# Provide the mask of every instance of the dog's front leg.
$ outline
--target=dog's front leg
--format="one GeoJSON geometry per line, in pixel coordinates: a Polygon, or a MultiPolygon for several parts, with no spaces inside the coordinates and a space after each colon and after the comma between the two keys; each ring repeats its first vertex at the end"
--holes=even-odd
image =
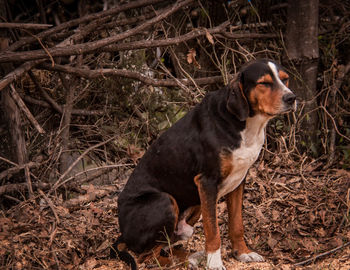
{"type": "Polygon", "coordinates": [[[240,185],[240,186],[226,196],[227,207],[228,209],[229,222],[228,226],[229,230],[229,237],[231,241],[234,255],[239,261],[246,262],[259,262],[264,261],[264,258],[260,255],[254,252],[250,251],[246,245],[244,238],[244,231],[242,215],[243,196],[244,186],[244,180],[240,185]]]}
{"type": "Polygon", "coordinates": [[[220,234],[217,217],[217,186],[215,182],[201,175],[195,176],[195,182],[198,188],[200,198],[203,223],[204,230],[206,241],[205,245],[207,256],[207,268],[214,270],[225,270],[221,257],[221,245],[220,234]]]}

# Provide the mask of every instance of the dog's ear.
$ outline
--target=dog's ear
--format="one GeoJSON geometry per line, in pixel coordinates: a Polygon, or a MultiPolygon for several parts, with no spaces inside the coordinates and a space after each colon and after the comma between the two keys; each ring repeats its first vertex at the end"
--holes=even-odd
{"type": "Polygon", "coordinates": [[[244,94],[243,90],[243,86],[241,80],[241,75],[239,72],[235,77],[230,83],[229,86],[230,92],[227,101],[227,110],[231,113],[235,115],[240,121],[244,121],[248,118],[249,114],[249,105],[247,99],[244,94]]]}

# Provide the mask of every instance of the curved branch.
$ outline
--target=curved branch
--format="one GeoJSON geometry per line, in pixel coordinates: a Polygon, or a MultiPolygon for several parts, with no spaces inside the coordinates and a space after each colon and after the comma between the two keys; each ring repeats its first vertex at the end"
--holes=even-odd
{"type": "MultiPolygon", "coordinates": [[[[245,33],[234,33],[226,32],[225,29],[231,23],[227,21],[216,27],[208,29],[203,28],[199,29],[195,29],[188,33],[176,37],[159,40],[144,40],[126,43],[115,44],[106,46],[101,44],[101,47],[96,49],[92,47],[97,42],[89,42],[73,46],[60,48],[57,46],[47,51],[53,56],[67,56],[79,54],[96,50],[107,52],[141,49],[157,47],[163,47],[177,44],[206,35],[208,32],[213,35],[217,35],[221,34],[223,37],[231,39],[243,39],[266,38],[274,38],[278,36],[275,34],[245,33]],[[78,47],[87,49],[81,50],[77,50],[78,47]]],[[[49,58],[49,55],[42,50],[34,50],[36,51],[18,52],[9,52],[0,56],[0,62],[25,61],[36,59],[49,58]]],[[[74,36],[80,36],[88,31],[79,32],[70,37],[69,40],[78,39],[74,36]]],[[[104,43],[106,39],[103,39],[99,42],[104,43]]],[[[116,36],[111,38],[118,37],[116,36]]]]}
{"type": "Polygon", "coordinates": [[[57,47],[52,49],[48,49],[48,53],[42,50],[33,51],[25,52],[26,53],[18,52],[5,52],[0,55],[0,62],[21,61],[27,61],[31,60],[47,58],[51,55],[53,57],[68,55],[77,55],[91,52],[114,43],[122,40],[134,35],[152,26],[156,23],[164,19],[177,11],[183,7],[189,4],[195,0],[185,0],[183,1],[177,1],[172,7],[158,11],[159,15],[139,25],[132,29],[122,33],[103,39],[91,42],[84,43],[82,44],[72,45],[68,47],[57,47]]]}
{"type": "MultiPolygon", "coordinates": [[[[162,0],[140,0],[138,1],[133,1],[124,5],[117,6],[108,10],[88,15],[81,18],[75,19],[61,24],[46,31],[42,32],[37,35],[37,38],[42,39],[49,36],[62,30],[67,29],[86,22],[99,19],[102,17],[111,16],[126,10],[137,8],[162,2],[162,0]]],[[[32,37],[28,37],[20,40],[11,45],[6,52],[14,51],[22,46],[27,45],[36,41],[36,38],[32,37]]]]}
{"type": "Polygon", "coordinates": [[[64,72],[87,78],[92,79],[110,76],[122,77],[137,80],[142,82],[146,84],[161,87],[177,87],[179,82],[185,85],[193,85],[193,81],[199,85],[211,84],[220,82],[224,82],[222,76],[216,76],[201,78],[197,78],[192,80],[186,79],[180,79],[176,80],[170,79],[154,79],[146,76],[141,73],[134,71],[129,70],[113,69],[101,69],[95,70],[76,68],[68,66],[61,65],[57,65],[57,64],[53,67],[47,64],[42,64],[41,67],[48,70],[64,72]]]}

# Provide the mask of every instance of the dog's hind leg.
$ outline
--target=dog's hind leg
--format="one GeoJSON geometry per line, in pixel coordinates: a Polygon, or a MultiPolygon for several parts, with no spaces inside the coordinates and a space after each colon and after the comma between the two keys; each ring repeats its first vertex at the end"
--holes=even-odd
{"type": "Polygon", "coordinates": [[[199,220],[201,213],[200,209],[200,205],[198,205],[189,208],[185,210],[181,216],[177,225],[177,229],[175,233],[181,240],[185,240],[189,239],[192,235],[194,231],[193,227],[195,223],[199,220]]]}
{"type": "Polygon", "coordinates": [[[141,254],[150,250],[161,243],[166,245],[173,236],[178,221],[179,211],[178,206],[174,198],[169,194],[161,192],[149,192],[135,198],[130,198],[119,200],[119,221],[122,237],[128,248],[136,253],[141,254]]]}

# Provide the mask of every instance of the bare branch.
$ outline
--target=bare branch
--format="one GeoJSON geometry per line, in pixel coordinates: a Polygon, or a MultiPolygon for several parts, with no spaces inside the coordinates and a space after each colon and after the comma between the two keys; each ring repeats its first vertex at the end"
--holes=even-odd
{"type": "Polygon", "coordinates": [[[44,62],[44,60],[37,60],[35,61],[27,62],[23,64],[22,65],[11,72],[9,73],[0,80],[0,91],[2,90],[11,83],[28,71],[38,64],[44,62]]]}
{"type": "Polygon", "coordinates": [[[39,133],[44,134],[45,132],[44,130],[39,124],[32,114],[23,101],[20,96],[17,92],[12,84],[10,84],[10,92],[13,99],[14,99],[18,106],[25,114],[29,120],[34,126],[38,131],[39,133]]]}
{"type": "Polygon", "coordinates": [[[97,78],[101,78],[109,76],[123,77],[138,80],[146,84],[155,86],[164,87],[177,87],[179,82],[185,85],[194,85],[193,81],[199,85],[211,84],[216,83],[224,81],[223,80],[222,76],[215,76],[203,78],[197,78],[192,80],[186,79],[180,79],[176,80],[170,79],[154,79],[146,76],[141,73],[135,71],[118,69],[103,69],[93,70],[77,68],[61,65],[57,65],[53,66],[46,64],[41,65],[44,69],[63,72],[74,74],[79,76],[88,78],[92,79],[97,78]]]}
{"type": "Polygon", "coordinates": [[[27,29],[45,29],[53,26],[54,25],[48,24],[43,24],[25,23],[0,23],[0,28],[10,28],[27,29]]]}
{"type": "MultiPolygon", "coordinates": [[[[216,27],[209,29],[202,28],[200,29],[195,29],[190,32],[183,35],[172,38],[157,40],[144,40],[126,43],[109,45],[127,37],[118,38],[126,33],[131,33],[128,31],[118,35],[93,42],[89,42],[81,44],[58,48],[58,46],[47,50],[47,52],[40,50],[21,52],[8,52],[0,55],[0,62],[23,61],[38,59],[53,57],[62,56],[74,55],[91,52],[97,50],[109,52],[157,47],[161,47],[178,44],[201,36],[205,36],[208,32],[213,35],[218,34],[229,39],[242,39],[271,38],[276,38],[278,34],[244,33],[231,33],[224,30],[231,23],[227,21],[216,27]]],[[[82,31],[75,34],[69,38],[72,41],[77,39],[75,36],[87,35],[91,30],[91,26],[82,31]]],[[[145,28],[151,25],[149,21],[142,24],[143,26],[146,24],[145,28]]]]}
{"type": "MultiPolygon", "coordinates": [[[[75,115],[93,116],[94,115],[101,115],[105,114],[105,111],[101,110],[95,110],[77,109],[72,109],[72,114],[75,115]]],[[[51,103],[50,105],[48,102],[41,100],[35,99],[29,96],[24,96],[24,98],[23,98],[26,102],[41,106],[42,107],[49,108],[53,108],[51,103]]],[[[62,114],[63,110],[61,105],[60,105],[55,102],[57,108],[54,108],[58,113],[62,114]]]]}
{"type": "Polygon", "coordinates": [[[152,26],[156,23],[164,19],[177,11],[183,7],[189,4],[195,0],[185,0],[183,1],[179,1],[169,8],[164,9],[159,11],[159,15],[139,25],[132,29],[122,33],[107,38],[81,44],[73,45],[66,47],[57,46],[56,48],[52,49],[47,49],[48,53],[42,50],[33,51],[20,53],[16,52],[5,52],[0,55],[0,62],[19,61],[25,61],[46,58],[48,58],[50,54],[53,57],[68,55],[77,55],[94,51],[98,49],[109,45],[134,35],[152,26]]]}
{"type": "MultiPolygon", "coordinates": [[[[21,165],[17,165],[14,167],[8,169],[0,173],[0,180],[1,180],[6,177],[10,178],[12,175],[19,172],[27,167],[28,168],[36,167],[40,165],[39,163],[31,162],[29,162],[29,163],[21,165]]],[[[0,193],[1,195],[1,191],[0,193]]]]}
{"type": "MultiPolygon", "coordinates": [[[[66,22],[59,25],[41,33],[36,36],[40,39],[42,39],[60,31],[70,28],[89,21],[97,20],[103,17],[117,14],[123,11],[141,7],[158,3],[163,1],[161,0],[141,0],[137,1],[133,1],[124,5],[117,6],[108,10],[96,13],[66,22]]],[[[6,52],[14,51],[23,46],[35,42],[37,38],[27,37],[29,38],[24,38],[15,43],[10,46],[6,52]]]]}

